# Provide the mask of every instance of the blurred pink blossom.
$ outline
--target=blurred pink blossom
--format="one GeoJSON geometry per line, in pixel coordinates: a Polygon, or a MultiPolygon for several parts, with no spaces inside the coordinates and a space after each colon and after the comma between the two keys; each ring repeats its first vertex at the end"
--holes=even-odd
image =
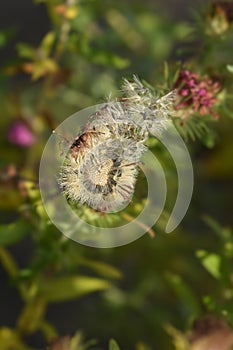
{"type": "Polygon", "coordinates": [[[10,143],[23,147],[28,147],[32,145],[35,141],[36,140],[35,136],[27,125],[27,124],[22,121],[14,121],[9,128],[7,137],[10,143]]]}

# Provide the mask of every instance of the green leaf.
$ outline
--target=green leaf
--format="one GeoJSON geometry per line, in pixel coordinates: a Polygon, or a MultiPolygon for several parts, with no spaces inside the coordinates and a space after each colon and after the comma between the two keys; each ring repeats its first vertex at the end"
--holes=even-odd
{"type": "Polygon", "coordinates": [[[86,266],[90,268],[101,275],[106,277],[119,279],[122,278],[122,274],[121,271],[120,271],[114,267],[106,263],[97,261],[89,260],[82,257],[80,257],[78,258],[78,262],[81,266],[82,265],[86,266]]]}
{"type": "MultiPolygon", "coordinates": [[[[9,276],[10,277],[14,279],[18,276],[19,272],[19,270],[16,261],[15,261],[13,256],[8,252],[8,250],[0,246],[0,262],[5,270],[9,276]]],[[[28,291],[28,286],[24,285],[23,283],[19,283],[17,286],[19,290],[21,296],[24,300],[27,299],[28,291]]],[[[1,345],[1,340],[0,343],[1,345]]]]}
{"type": "Polygon", "coordinates": [[[16,262],[13,257],[8,251],[8,250],[2,247],[0,247],[0,261],[5,270],[8,274],[9,276],[14,277],[18,274],[18,267],[16,262]]]}
{"type": "Polygon", "coordinates": [[[219,311],[220,304],[216,303],[216,298],[212,296],[208,295],[207,295],[203,297],[203,302],[208,311],[213,312],[213,311],[215,312],[219,311]]]}
{"type": "Polygon", "coordinates": [[[2,31],[0,31],[0,48],[4,47],[7,43],[7,38],[4,32],[2,31]]]}
{"type": "Polygon", "coordinates": [[[123,69],[128,67],[130,63],[129,59],[121,57],[120,56],[110,52],[107,52],[103,50],[92,50],[88,47],[83,48],[83,54],[92,62],[96,64],[107,66],[112,66],[119,69],[123,69]]]}
{"type": "Polygon", "coordinates": [[[32,80],[36,80],[42,77],[43,76],[51,73],[51,74],[55,73],[58,69],[58,68],[57,64],[55,60],[48,58],[46,58],[42,60],[37,60],[34,65],[34,67],[32,75],[32,80]]]}
{"type": "Polygon", "coordinates": [[[165,327],[166,332],[172,337],[172,341],[175,348],[175,350],[186,350],[190,349],[190,345],[188,340],[186,336],[180,331],[169,324],[168,323],[165,327]]]}
{"type": "Polygon", "coordinates": [[[178,22],[174,28],[173,33],[175,37],[179,40],[183,40],[188,38],[189,37],[194,33],[194,28],[187,23],[183,22],[178,22]]]}
{"type": "Polygon", "coordinates": [[[172,287],[181,301],[183,306],[184,305],[188,305],[188,313],[189,311],[191,317],[192,317],[198,316],[201,312],[199,303],[197,298],[190,287],[186,284],[180,276],[176,274],[167,273],[167,279],[169,283],[172,287]]]}
{"type": "Polygon", "coordinates": [[[47,301],[52,302],[58,302],[73,299],[84,295],[93,292],[110,288],[112,286],[111,283],[105,280],[101,279],[84,276],[70,276],[66,277],[62,277],[47,281],[45,283],[41,289],[41,292],[47,301]]]}
{"type": "Polygon", "coordinates": [[[39,216],[42,220],[44,220],[48,222],[50,222],[49,218],[44,206],[41,201],[39,201],[36,203],[35,204],[36,211],[39,216]]]}
{"type": "Polygon", "coordinates": [[[17,49],[19,57],[20,57],[33,60],[35,57],[35,53],[34,48],[27,44],[23,43],[19,43],[17,46],[17,49]]]}
{"type": "Polygon", "coordinates": [[[0,327],[0,338],[1,350],[8,350],[12,349],[19,350],[27,350],[31,349],[23,343],[22,342],[17,332],[6,327],[2,327],[1,329],[0,327]]]}
{"type": "Polygon", "coordinates": [[[58,334],[57,331],[53,325],[49,322],[43,319],[40,323],[40,329],[42,332],[47,342],[50,343],[55,339],[58,338],[58,334]]]}
{"type": "Polygon", "coordinates": [[[109,344],[109,350],[120,350],[120,348],[117,343],[114,339],[110,339],[109,344]]]}
{"type": "Polygon", "coordinates": [[[212,253],[208,253],[207,251],[203,250],[198,250],[196,253],[197,257],[201,260],[203,266],[211,275],[217,279],[219,279],[221,275],[220,270],[221,261],[221,257],[219,255],[212,253]]]}
{"type": "Polygon", "coordinates": [[[202,219],[218,236],[222,237],[223,227],[215,220],[211,217],[207,215],[203,215],[202,219]]]}
{"type": "Polygon", "coordinates": [[[40,45],[40,49],[42,49],[45,56],[48,56],[51,50],[55,40],[55,33],[51,31],[46,34],[42,40],[40,45]]]}
{"type": "Polygon", "coordinates": [[[215,140],[216,136],[213,131],[209,131],[209,133],[205,135],[204,136],[202,139],[202,140],[204,144],[207,148],[212,149],[215,145],[215,140]]]}
{"type": "Polygon", "coordinates": [[[151,350],[151,347],[143,342],[144,341],[138,341],[135,346],[135,350],[151,350]]]}
{"type": "Polygon", "coordinates": [[[10,29],[6,29],[8,30],[1,30],[0,33],[0,48],[1,48],[5,47],[8,43],[9,39],[11,39],[14,34],[14,30],[10,29]]]}
{"type": "Polygon", "coordinates": [[[227,65],[226,67],[229,72],[232,73],[233,73],[233,65],[227,65]]]}
{"type": "Polygon", "coordinates": [[[4,225],[0,225],[0,245],[5,246],[7,246],[13,244],[22,239],[28,234],[30,233],[30,231],[27,222],[23,220],[19,220],[15,222],[10,224],[4,225]]]}
{"type": "Polygon", "coordinates": [[[17,323],[17,329],[18,329],[24,334],[29,334],[34,332],[39,328],[45,312],[46,305],[45,301],[41,298],[37,298],[31,302],[27,303],[24,307],[21,313],[17,323]]]}
{"type": "Polygon", "coordinates": [[[223,227],[215,220],[211,217],[207,215],[204,215],[203,217],[203,221],[212,229],[214,233],[216,233],[221,240],[222,241],[224,241],[226,245],[225,246],[227,254],[228,257],[230,252],[231,256],[232,256],[232,243],[233,235],[232,230],[228,227],[223,227]]]}

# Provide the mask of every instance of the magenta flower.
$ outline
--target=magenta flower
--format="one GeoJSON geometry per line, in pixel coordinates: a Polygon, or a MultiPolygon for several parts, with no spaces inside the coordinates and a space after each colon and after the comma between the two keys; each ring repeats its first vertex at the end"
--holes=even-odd
{"type": "Polygon", "coordinates": [[[193,73],[188,70],[179,71],[180,73],[177,80],[174,85],[177,91],[178,101],[176,107],[177,110],[182,109],[187,109],[189,113],[185,116],[193,112],[199,113],[200,115],[211,114],[216,120],[218,117],[217,113],[212,109],[218,100],[217,95],[220,90],[220,86],[218,82],[215,82],[206,76],[201,79],[197,73],[193,73]]]}
{"type": "Polygon", "coordinates": [[[27,124],[22,121],[14,121],[11,125],[9,129],[7,137],[10,143],[23,147],[28,147],[32,145],[35,141],[35,136],[29,128],[27,124]]]}

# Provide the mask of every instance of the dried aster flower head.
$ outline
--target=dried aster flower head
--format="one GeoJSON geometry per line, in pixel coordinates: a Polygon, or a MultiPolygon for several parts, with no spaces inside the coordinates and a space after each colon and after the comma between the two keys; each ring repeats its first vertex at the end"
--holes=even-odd
{"type": "Polygon", "coordinates": [[[125,138],[117,133],[113,134],[105,139],[105,134],[95,134],[91,133],[86,143],[78,151],[78,156],[74,158],[71,152],[63,165],[62,180],[61,184],[67,197],[76,202],[85,203],[97,210],[106,211],[111,211],[117,209],[132,197],[137,173],[137,166],[140,160],[142,154],[145,149],[144,145],[129,138],[125,138]]]}
{"type": "Polygon", "coordinates": [[[75,203],[85,203],[96,210],[103,211],[114,211],[118,210],[128,203],[133,195],[139,164],[142,156],[146,149],[144,143],[152,129],[157,129],[157,132],[161,132],[166,129],[169,115],[169,110],[172,104],[173,92],[161,98],[157,98],[153,95],[152,90],[146,87],[135,77],[133,82],[124,81],[123,90],[124,98],[122,103],[116,102],[109,102],[91,117],[83,132],[77,136],[70,147],[61,170],[59,181],[61,187],[66,197],[75,203]]]}
{"type": "Polygon", "coordinates": [[[217,96],[220,90],[220,84],[217,82],[215,82],[207,76],[200,78],[199,74],[192,72],[188,70],[181,70],[178,77],[174,85],[175,89],[176,87],[178,101],[177,102],[175,108],[182,111],[182,119],[187,118],[190,114],[194,113],[198,113],[201,115],[210,114],[216,119],[219,117],[213,108],[218,100],[217,96]]]}

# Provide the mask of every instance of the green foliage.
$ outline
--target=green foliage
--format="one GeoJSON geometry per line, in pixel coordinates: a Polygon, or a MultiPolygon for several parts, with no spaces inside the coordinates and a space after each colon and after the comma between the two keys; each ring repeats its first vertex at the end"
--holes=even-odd
{"type": "Polygon", "coordinates": [[[200,119],[200,116],[194,115],[193,116],[185,121],[181,122],[180,120],[176,119],[175,120],[175,124],[178,130],[185,140],[187,142],[190,140],[194,141],[198,139],[202,140],[205,145],[207,142],[206,136],[208,135],[208,143],[213,146],[214,142],[214,136],[212,131],[211,130],[209,125],[211,121],[208,117],[200,119]]]}
{"type": "Polygon", "coordinates": [[[110,339],[109,344],[109,348],[107,349],[112,350],[120,350],[120,349],[117,343],[114,339],[110,339]]]}
{"type": "Polygon", "coordinates": [[[1,30],[0,33],[0,49],[3,49],[8,43],[10,39],[13,35],[13,30],[9,29],[5,29],[7,30],[1,30]]]}
{"type": "Polygon", "coordinates": [[[79,297],[94,291],[103,290],[110,287],[112,285],[106,281],[101,279],[84,276],[79,275],[77,276],[68,276],[57,278],[46,283],[42,288],[41,292],[45,299],[49,302],[58,302],[75,298],[79,297]]]}
{"type": "Polygon", "coordinates": [[[216,254],[212,253],[209,253],[203,250],[199,250],[198,252],[197,250],[197,257],[201,260],[202,264],[207,271],[214,277],[218,279],[219,279],[221,275],[220,272],[220,256],[216,254]]]}
{"type": "Polygon", "coordinates": [[[22,239],[27,235],[30,233],[30,225],[29,227],[25,221],[21,219],[13,223],[6,225],[0,225],[0,245],[5,246],[7,246],[13,244],[22,239]]]}
{"type": "Polygon", "coordinates": [[[233,254],[233,235],[232,230],[226,227],[222,227],[214,220],[207,216],[204,219],[206,223],[210,226],[215,234],[218,241],[218,247],[216,252],[214,253],[210,251],[203,250],[199,250],[196,252],[197,256],[200,260],[203,266],[217,281],[217,287],[215,291],[218,294],[213,293],[213,295],[206,295],[204,298],[204,302],[209,310],[218,314],[222,315],[232,324],[231,308],[230,306],[233,299],[233,295],[231,286],[232,284],[231,280],[232,276],[233,260],[232,262],[233,254]]]}
{"type": "Polygon", "coordinates": [[[233,66],[229,64],[227,66],[227,70],[231,73],[233,73],[233,66]]]}
{"type": "MultiPolygon", "coordinates": [[[[0,71],[1,118],[0,125],[2,134],[0,140],[1,152],[0,185],[2,220],[0,227],[0,261],[7,292],[8,288],[17,290],[23,308],[15,310],[14,321],[8,322],[0,328],[0,340],[1,350],[36,350],[42,347],[29,340],[29,336],[40,335],[49,350],[84,350],[93,348],[115,350],[133,348],[137,350],[164,349],[191,350],[190,339],[186,333],[192,329],[192,322],[203,314],[210,312],[223,318],[233,327],[233,298],[232,287],[233,237],[232,230],[218,223],[226,220],[231,221],[231,209],[217,192],[220,177],[226,194],[230,193],[232,173],[232,111],[233,107],[232,60],[232,23],[226,22],[227,17],[216,20],[207,8],[190,23],[171,20],[163,9],[150,1],[136,2],[35,0],[35,4],[40,3],[46,9],[50,23],[50,29],[37,45],[21,42],[16,45],[17,58],[4,64],[0,71]],[[185,69],[209,77],[220,84],[221,88],[216,97],[216,110],[220,118],[214,120],[212,113],[202,114],[191,108],[185,99],[186,109],[174,110],[174,124],[194,155],[193,162],[196,173],[197,190],[183,228],[178,228],[175,234],[167,236],[163,234],[169,211],[174,201],[173,195],[176,191],[176,170],[167,152],[156,139],[150,137],[148,144],[166,170],[169,196],[161,218],[145,237],[129,245],[115,249],[97,250],[79,245],[63,236],[51,223],[41,201],[38,186],[38,166],[44,146],[51,131],[69,115],[87,106],[104,101],[109,94],[120,96],[119,89],[123,77],[130,78],[134,73],[149,82],[159,93],[173,89],[180,72],[185,69]],[[9,141],[8,131],[14,121],[24,123],[35,137],[36,143],[24,148],[9,141]],[[72,310],[57,317],[66,321],[69,335],[65,336],[60,332],[58,319],[50,319],[50,309],[62,305],[68,306],[72,302],[72,310]],[[82,333],[77,328],[83,329],[88,338],[97,338],[101,345],[96,346],[96,341],[85,341],[82,333]],[[204,212],[216,216],[216,221],[206,215],[203,223],[199,218],[204,212]],[[205,151],[198,143],[214,149],[205,151]],[[23,252],[20,260],[17,253],[17,249],[23,252]],[[213,190],[210,179],[215,182],[213,190]],[[203,183],[204,191],[198,187],[203,183]]],[[[145,179],[140,177],[130,209],[118,215],[109,214],[104,217],[84,206],[75,207],[81,217],[94,225],[108,227],[131,221],[143,208],[147,190],[145,179]]],[[[7,29],[0,31],[0,50],[10,44],[14,31],[7,29]]]]}
{"type": "Polygon", "coordinates": [[[191,289],[180,276],[173,274],[168,274],[167,277],[168,282],[172,287],[177,295],[177,296],[184,305],[188,305],[188,311],[189,315],[186,317],[192,320],[199,316],[201,312],[201,310],[199,302],[191,289]]]}

